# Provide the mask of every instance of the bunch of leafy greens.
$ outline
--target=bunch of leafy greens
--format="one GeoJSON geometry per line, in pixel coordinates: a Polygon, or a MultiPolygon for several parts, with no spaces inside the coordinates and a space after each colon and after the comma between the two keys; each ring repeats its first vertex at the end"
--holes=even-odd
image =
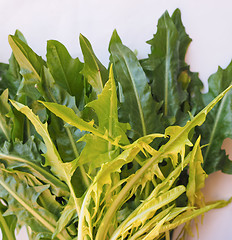
{"type": "Polygon", "coordinates": [[[147,59],[138,60],[135,54],[123,44],[115,30],[109,44],[110,60],[109,69],[105,68],[96,57],[90,43],[84,36],[80,35],[80,45],[83,53],[84,64],[78,58],[73,59],[63,45],[57,41],[52,40],[47,43],[47,62],[38,56],[27,44],[22,34],[17,30],[14,36],[9,36],[9,43],[13,51],[9,64],[0,64],[0,199],[0,225],[4,240],[15,240],[15,230],[25,225],[28,230],[29,239],[89,240],[146,239],[170,239],[174,228],[185,223],[180,237],[184,237],[187,232],[191,233],[189,226],[191,220],[211,209],[226,206],[229,201],[219,201],[212,203],[205,203],[202,191],[207,174],[220,170],[227,173],[232,173],[232,163],[221,149],[221,144],[225,138],[232,137],[231,112],[232,94],[230,90],[232,71],[232,63],[224,70],[220,68],[209,80],[209,92],[205,94],[200,93],[203,86],[196,73],[191,72],[185,61],[186,50],[191,41],[181,21],[180,12],[177,8],[171,17],[166,11],[159,20],[156,33],[150,41],[151,51],[147,59]]]}

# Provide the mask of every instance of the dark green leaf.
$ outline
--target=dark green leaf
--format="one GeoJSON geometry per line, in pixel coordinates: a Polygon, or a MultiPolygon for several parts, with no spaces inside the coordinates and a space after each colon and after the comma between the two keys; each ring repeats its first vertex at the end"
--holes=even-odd
{"type": "Polygon", "coordinates": [[[84,91],[84,81],[82,76],[80,73],[83,67],[83,63],[80,62],[78,58],[74,59],[71,57],[64,45],[63,45],[57,41],[53,40],[49,40],[47,44],[47,64],[50,71],[56,83],[65,90],[71,95],[76,97],[77,104],[79,105],[84,94],[83,89],[84,91]]]}
{"type": "Polygon", "coordinates": [[[120,38],[116,35],[115,31],[110,42],[111,59],[114,64],[116,75],[116,79],[120,84],[122,88],[123,100],[120,105],[123,110],[125,114],[122,118],[123,121],[129,121],[132,129],[131,131],[132,139],[136,139],[140,137],[150,133],[159,132],[163,130],[160,122],[160,116],[157,114],[158,110],[158,106],[153,99],[151,94],[151,90],[146,78],[146,76],[141,66],[134,53],[127,47],[120,43],[120,38]]]}
{"type": "MultiPolygon", "coordinates": [[[[209,114],[207,118],[206,124],[201,127],[200,130],[201,135],[205,137],[202,140],[202,144],[209,144],[203,149],[204,163],[204,167],[205,171],[209,174],[216,171],[221,170],[224,172],[232,174],[232,162],[229,160],[224,151],[221,150],[222,143],[225,138],[232,138],[232,124],[231,126],[232,118],[232,94],[230,91],[223,99],[209,114]]],[[[216,95],[227,87],[231,85],[232,81],[231,77],[232,75],[232,61],[226,69],[218,68],[218,70],[215,74],[211,75],[208,81],[209,85],[209,92],[203,96],[204,103],[206,104],[213,99],[216,95]]]]}

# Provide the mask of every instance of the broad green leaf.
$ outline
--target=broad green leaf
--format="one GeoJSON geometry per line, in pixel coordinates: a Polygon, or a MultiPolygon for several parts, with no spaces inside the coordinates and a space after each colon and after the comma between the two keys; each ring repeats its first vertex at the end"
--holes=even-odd
{"type": "Polygon", "coordinates": [[[81,103],[80,102],[83,97],[84,91],[83,92],[84,85],[84,81],[82,76],[80,73],[83,67],[83,63],[80,62],[78,58],[74,59],[71,57],[64,45],[63,45],[57,41],[53,40],[51,40],[47,42],[47,65],[56,83],[64,89],[71,95],[76,97],[76,99],[77,103],[81,103]]]}
{"type": "Polygon", "coordinates": [[[0,97],[0,107],[1,105],[0,112],[0,138],[2,138],[5,140],[11,140],[11,138],[14,142],[16,139],[23,140],[24,136],[24,128],[25,130],[24,123],[24,117],[22,114],[15,110],[11,108],[9,103],[8,102],[8,89],[6,89],[2,94],[0,97]]]}
{"type": "Polygon", "coordinates": [[[16,98],[17,91],[22,78],[20,74],[19,73],[19,67],[17,62],[12,53],[12,55],[9,60],[9,65],[7,64],[0,63],[0,94],[6,89],[8,89],[9,93],[9,96],[12,98],[16,98]]]}
{"type": "Polygon", "coordinates": [[[11,126],[12,128],[11,135],[11,139],[14,141],[18,140],[22,141],[26,141],[30,136],[26,136],[25,132],[27,128],[28,131],[27,131],[29,134],[29,128],[28,124],[26,127],[25,124],[27,123],[24,115],[16,110],[17,109],[11,108],[11,110],[8,114],[7,117],[9,117],[11,122],[12,122],[11,126]]]}
{"type": "Polygon", "coordinates": [[[50,172],[48,168],[42,166],[42,157],[39,152],[39,150],[34,141],[32,137],[24,144],[18,141],[12,144],[5,141],[4,147],[0,148],[0,161],[4,163],[7,169],[19,169],[23,172],[28,172],[32,174],[45,183],[50,185],[52,189],[52,192],[56,194],[56,196],[68,196],[69,194],[67,185],[65,184],[50,172]]]}
{"type": "Polygon", "coordinates": [[[180,11],[176,10],[171,18],[168,13],[169,12],[165,12],[159,20],[157,27],[157,31],[153,39],[147,42],[151,45],[151,53],[148,58],[142,61],[143,68],[147,71],[150,77],[151,81],[151,85],[153,97],[160,102],[163,102],[162,110],[165,118],[169,122],[165,124],[174,124],[176,120],[176,115],[178,111],[180,111],[181,104],[187,99],[187,93],[182,88],[180,84],[177,80],[179,75],[181,71],[181,67],[185,66],[184,59],[187,48],[190,42],[188,35],[186,34],[180,18],[180,11]]]}
{"type": "Polygon", "coordinates": [[[200,111],[205,105],[203,101],[202,91],[203,89],[203,84],[201,80],[199,78],[198,73],[195,73],[190,71],[186,71],[186,73],[190,79],[190,81],[187,87],[189,98],[187,101],[189,105],[191,113],[194,114],[200,111]]]}
{"type": "MultiPolygon", "coordinates": [[[[232,164],[225,152],[221,150],[221,147],[224,139],[228,138],[232,138],[232,128],[231,124],[232,118],[232,94],[230,91],[217,106],[210,112],[206,121],[206,124],[201,127],[198,132],[203,136],[202,140],[202,144],[209,144],[203,149],[204,165],[204,170],[209,174],[216,171],[221,170],[226,173],[232,173],[232,164]]],[[[206,104],[218,95],[218,93],[222,91],[226,88],[231,85],[232,81],[231,75],[232,73],[232,63],[230,63],[226,69],[218,68],[218,70],[215,74],[211,75],[208,81],[209,89],[208,93],[203,95],[204,104],[206,104]]]]}
{"type": "Polygon", "coordinates": [[[201,151],[200,144],[200,136],[197,140],[195,145],[191,153],[190,161],[189,166],[189,177],[186,194],[187,195],[190,206],[195,206],[195,203],[198,207],[202,207],[204,204],[202,197],[203,193],[202,195],[201,189],[205,186],[205,180],[207,176],[205,172],[202,168],[203,158],[201,151]]]}
{"type": "Polygon", "coordinates": [[[111,60],[114,64],[116,76],[116,80],[121,84],[124,100],[124,101],[120,103],[120,106],[123,110],[124,115],[121,120],[129,120],[132,129],[131,131],[133,141],[138,138],[155,132],[159,132],[163,130],[160,121],[160,116],[157,114],[158,110],[158,106],[152,98],[151,89],[148,84],[146,76],[139,62],[134,53],[120,42],[116,32],[114,32],[110,44],[111,60]]]}
{"type": "Polygon", "coordinates": [[[23,80],[21,84],[21,91],[22,91],[33,99],[38,99],[40,96],[38,89],[41,91],[40,84],[41,81],[40,76],[42,68],[45,64],[41,57],[40,57],[35,53],[32,50],[28,45],[19,38],[15,36],[10,35],[8,39],[14,55],[17,61],[20,66],[20,72],[23,77],[23,80]]]}
{"type": "MultiPolygon", "coordinates": [[[[59,153],[61,157],[64,162],[69,162],[73,160],[78,157],[83,148],[83,144],[79,142],[78,142],[86,133],[87,132],[82,132],[78,129],[69,125],[69,126],[59,124],[62,125],[58,128],[49,129],[49,132],[52,132],[51,136],[54,140],[54,142],[56,145],[59,153]]],[[[52,126],[52,122],[51,120],[51,124],[52,126]]]]}
{"type": "Polygon", "coordinates": [[[96,94],[100,94],[102,92],[104,85],[106,82],[108,78],[108,73],[107,69],[103,66],[97,58],[94,53],[91,45],[87,38],[80,34],[79,40],[82,51],[84,58],[84,67],[82,71],[81,72],[88,81],[89,83],[93,88],[96,93],[96,94]]]}
{"type": "MultiPolygon", "coordinates": [[[[7,70],[6,74],[4,75],[2,80],[3,86],[4,89],[8,88],[9,92],[9,95],[11,99],[14,99],[19,101],[20,96],[21,97],[18,93],[18,89],[20,88],[20,84],[22,80],[22,77],[20,73],[20,67],[15,58],[13,54],[11,54],[11,56],[9,60],[9,67],[7,70]]],[[[24,37],[20,31],[18,30],[16,30],[14,36],[18,37],[20,39],[25,43],[26,43],[26,41],[24,37]]],[[[0,82],[0,89],[2,84],[0,82]]]]}
{"type": "Polygon", "coordinates": [[[176,28],[178,32],[178,37],[179,43],[180,45],[178,49],[179,51],[180,66],[184,66],[187,64],[184,62],[187,49],[192,40],[186,32],[181,19],[181,14],[180,9],[176,9],[173,13],[171,17],[172,20],[175,25],[176,28]]]}
{"type": "Polygon", "coordinates": [[[78,112],[77,105],[76,107],[75,97],[71,96],[65,89],[56,84],[55,80],[52,75],[49,69],[44,66],[42,70],[41,77],[42,85],[45,93],[43,96],[43,97],[45,100],[61,104],[66,106],[72,109],[76,112],[78,112]]]}
{"type": "MultiPolygon", "coordinates": [[[[20,73],[20,68],[13,54],[12,54],[9,60],[9,65],[1,63],[0,66],[0,74],[1,78],[0,83],[0,93],[2,88],[3,90],[7,88],[9,91],[9,95],[11,99],[14,99],[19,97],[18,95],[17,97],[18,91],[18,89],[22,80],[22,77],[20,73]]],[[[24,37],[20,31],[18,30],[16,30],[14,36],[18,37],[20,39],[25,43],[26,43],[26,41],[24,37]]]]}

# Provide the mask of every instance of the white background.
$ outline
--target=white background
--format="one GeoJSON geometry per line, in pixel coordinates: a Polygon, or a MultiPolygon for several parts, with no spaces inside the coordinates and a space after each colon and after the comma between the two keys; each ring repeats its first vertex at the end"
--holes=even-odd
{"type": "MultiPolygon", "coordinates": [[[[200,73],[200,78],[206,83],[209,75],[217,71],[218,64],[224,69],[230,63],[232,56],[232,2],[228,0],[119,0],[113,1],[107,0],[0,0],[0,62],[7,62],[10,56],[11,51],[7,41],[8,34],[14,34],[15,30],[18,29],[23,32],[29,44],[35,52],[45,58],[46,50],[46,41],[50,39],[55,39],[63,43],[68,49],[72,56],[82,58],[79,45],[78,37],[80,33],[86,36],[92,44],[95,52],[99,59],[107,66],[109,54],[107,50],[110,37],[114,29],[116,28],[125,45],[129,46],[133,50],[137,49],[139,58],[145,57],[149,51],[149,46],[144,42],[151,39],[156,30],[156,25],[159,18],[167,9],[171,15],[176,8],[180,8],[182,15],[182,19],[188,33],[193,40],[188,50],[186,60],[191,66],[191,71],[196,71],[200,73]]],[[[214,210],[206,214],[204,220],[204,225],[199,225],[199,240],[206,240],[231,239],[232,233],[232,204],[223,209],[214,210]]],[[[227,199],[232,196],[232,176],[225,175],[218,172],[208,177],[205,191],[207,200],[227,199]]],[[[26,240],[23,230],[18,236],[16,240],[26,240]]],[[[194,238],[188,238],[188,240],[197,239],[197,233],[194,238]]]]}

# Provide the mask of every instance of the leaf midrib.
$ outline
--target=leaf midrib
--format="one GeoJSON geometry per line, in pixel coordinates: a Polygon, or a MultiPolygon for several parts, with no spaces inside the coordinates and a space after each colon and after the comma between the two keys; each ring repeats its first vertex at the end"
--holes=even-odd
{"type": "Polygon", "coordinates": [[[68,80],[66,75],[66,71],[65,73],[64,68],[62,64],[61,65],[61,60],[58,53],[57,48],[54,44],[53,46],[55,50],[55,53],[59,62],[60,68],[62,71],[65,81],[67,87],[69,92],[71,93],[71,91],[68,80]]]}
{"type": "Polygon", "coordinates": [[[207,158],[211,147],[212,145],[213,140],[216,132],[221,114],[222,111],[226,100],[228,96],[228,93],[222,100],[220,105],[219,108],[218,112],[217,112],[213,127],[211,133],[209,141],[209,142],[204,156],[205,162],[207,158]]]}

